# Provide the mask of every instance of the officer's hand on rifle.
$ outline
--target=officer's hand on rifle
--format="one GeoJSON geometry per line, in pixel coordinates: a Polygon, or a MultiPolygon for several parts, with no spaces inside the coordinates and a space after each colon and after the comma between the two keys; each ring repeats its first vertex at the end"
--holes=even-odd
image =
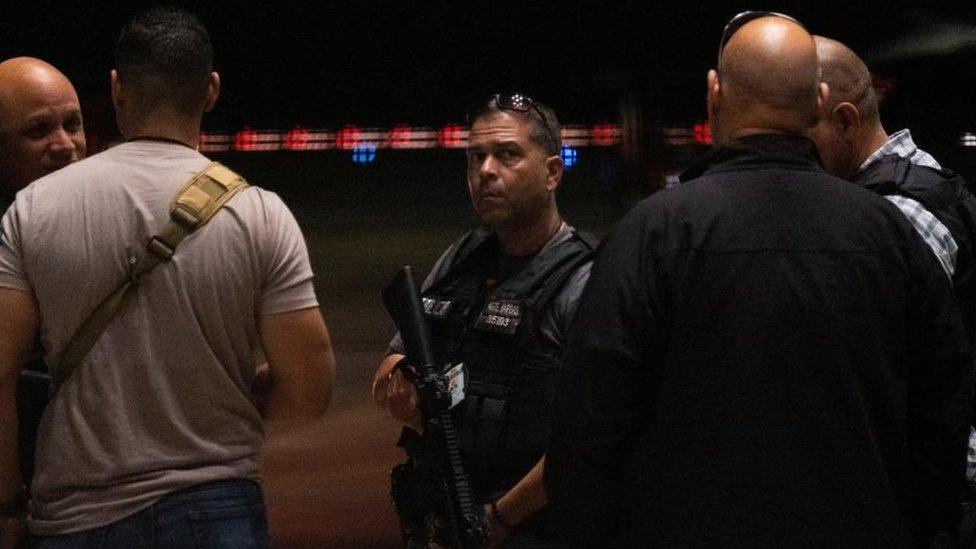
{"type": "Polygon", "coordinates": [[[387,389],[387,406],[393,418],[418,432],[423,434],[423,425],[421,413],[417,405],[418,395],[415,386],[401,370],[392,373],[387,389]]]}
{"type": "Polygon", "coordinates": [[[374,380],[373,391],[374,400],[377,405],[386,408],[394,419],[419,433],[423,433],[423,427],[422,416],[417,406],[418,396],[412,379],[414,372],[411,367],[405,364],[403,355],[390,354],[383,362],[374,380]]]}
{"type": "Polygon", "coordinates": [[[491,504],[484,504],[484,512],[485,522],[488,527],[488,548],[500,547],[511,532],[511,531],[503,522],[500,518],[495,515],[491,504]]]}

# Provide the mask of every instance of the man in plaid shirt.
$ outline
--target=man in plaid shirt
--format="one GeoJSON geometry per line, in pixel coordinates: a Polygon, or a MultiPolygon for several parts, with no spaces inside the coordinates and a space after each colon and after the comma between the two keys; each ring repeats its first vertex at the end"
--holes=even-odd
{"type": "MultiPolygon", "coordinates": [[[[932,156],[917,147],[907,128],[888,136],[880,120],[877,97],[871,85],[871,76],[865,63],[848,47],[832,39],[816,36],[817,53],[825,81],[830,88],[830,98],[823,107],[820,121],[810,136],[817,145],[825,169],[830,173],[882,194],[902,211],[934,253],[951,281],[971,343],[976,343],[976,233],[976,201],[962,178],[942,168],[932,156]]],[[[968,546],[976,546],[976,429],[971,429],[966,474],[970,487],[964,489],[964,517],[960,535],[968,546]]]]}

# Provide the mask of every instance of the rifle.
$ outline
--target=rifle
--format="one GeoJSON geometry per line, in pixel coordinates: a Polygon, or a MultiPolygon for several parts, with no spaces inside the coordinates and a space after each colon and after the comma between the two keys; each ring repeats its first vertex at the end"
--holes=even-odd
{"type": "Polygon", "coordinates": [[[393,281],[383,290],[383,300],[401,335],[408,360],[417,370],[418,405],[424,422],[424,432],[417,445],[407,445],[408,461],[396,467],[391,474],[391,493],[401,526],[405,547],[426,547],[429,542],[461,549],[486,548],[488,540],[482,509],[474,499],[470,480],[463,467],[458,437],[451,414],[451,396],[442,370],[435,364],[419,289],[409,265],[398,271],[393,281]]]}

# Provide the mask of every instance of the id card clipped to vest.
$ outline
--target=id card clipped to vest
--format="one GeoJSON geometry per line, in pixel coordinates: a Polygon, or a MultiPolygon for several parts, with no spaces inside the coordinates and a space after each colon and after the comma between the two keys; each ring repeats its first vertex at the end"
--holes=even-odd
{"type": "Polygon", "coordinates": [[[459,363],[447,369],[444,374],[444,378],[447,390],[451,397],[450,409],[464,400],[466,394],[467,382],[467,377],[465,368],[463,363],[459,363]]]}

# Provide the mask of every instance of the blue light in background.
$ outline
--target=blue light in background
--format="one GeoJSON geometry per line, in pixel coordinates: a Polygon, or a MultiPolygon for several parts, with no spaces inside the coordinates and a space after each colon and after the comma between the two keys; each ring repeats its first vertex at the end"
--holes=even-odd
{"type": "Polygon", "coordinates": [[[567,146],[563,146],[560,153],[563,163],[564,167],[568,169],[576,165],[579,159],[578,152],[576,148],[567,146]]]}
{"type": "Polygon", "coordinates": [[[353,148],[352,155],[352,162],[359,164],[365,164],[373,162],[376,157],[376,145],[361,145],[353,148]]]}

